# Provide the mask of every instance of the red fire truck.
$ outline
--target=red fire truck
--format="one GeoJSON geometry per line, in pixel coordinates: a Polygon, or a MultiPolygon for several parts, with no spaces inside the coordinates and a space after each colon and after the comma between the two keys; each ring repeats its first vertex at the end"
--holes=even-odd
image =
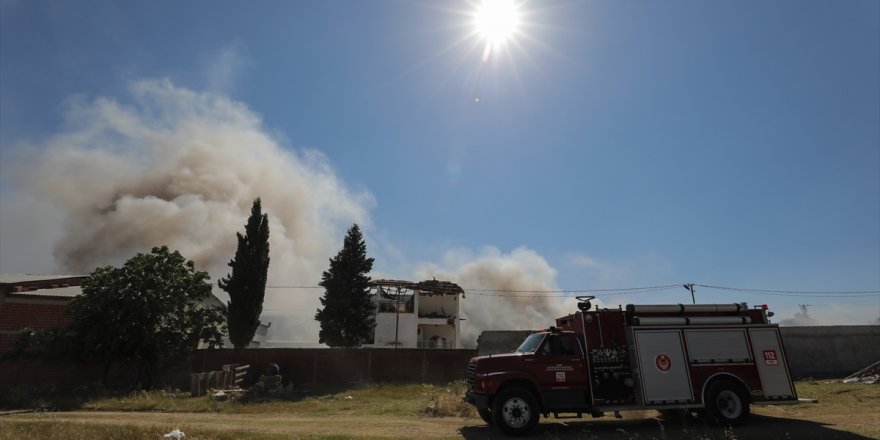
{"type": "Polygon", "coordinates": [[[514,353],[474,357],[468,364],[466,401],[474,405],[485,422],[495,425],[508,435],[526,434],[537,424],[539,417],[588,414],[598,417],[609,411],[619,416],[619,411],[653,409],[663,411],[702,410],[712,421],[725,425],[740,425],[748,419],[750,404],[789,404],[798,402],[778,326],[770,323],[766,305],[749,308],[746,304],[628,305],[624,308],[591,310],[592,296],[578,297],[580,312],[556,319],[556,326],[529,335],[514,353]]]}

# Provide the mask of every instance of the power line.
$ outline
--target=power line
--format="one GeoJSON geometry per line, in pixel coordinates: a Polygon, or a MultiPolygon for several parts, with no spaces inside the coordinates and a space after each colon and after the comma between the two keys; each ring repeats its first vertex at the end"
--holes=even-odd
{"type": "Polygon", "coordinates": [[[880,295],[880,290],[868,291],[812,291],[780,290],[757,289],[707,285],[701,284],[694,284],[700,287],[719,290],[734,291],[746,293],[757,293],[769,295],[780,296],[811,297],[837,298],[842,297],[871,297],[880,295]]]}
{"type": "Polygon", "coordinates": [[[673,286],[664,286],[640,288],[616,289],[570,290],[527,291],[507,290],[490,289],[480,290],[464,290],[470,295],[474,295],[494,297],[517,298],[568,298],[576,296],[579,294],[587,294],[591,293],[598,297],[652,293],[674,289],[677,285],[673,286]],[[518,293],[529,293],[527,294],[516,294],[518,293]]]}
{"type": "MultiPolygon", "coordinates": [[[[496,289],[478,288],[463,288],[467,295],[473,295],[493,297],[518,298],[560,298],[576,296],[578,294],[595,294],[599,296],[634,295],[660,292],[675,289],[681,286],[680,284],[639,287],[595,289],[543,290],[496,289]]],[[[760,294],[774,296],[806,297],[823,298],[863,298],[880,296],[880,290],[844,291],[809,291],[742,288],[701,284],[694,284],[694,286],[710,289],[739,292],[749,294],[760,294]]],[[[267,285],[266,289],[321,289],[324,287],[318,286],[284,285],[267,285]]]]}
{"type": "Polygon", "coordinates": [[[622,288],[610,289],[588,289],[566,290],[522,290],[500,289],[490,289],[468,288],[463,288],[468,292],[495,292],[518,293],[584,293],[607,292],[623,292],[638,291],[662,289],[677,287],[678,283],[673,285],[667,285],[643,287],[622,288]]]}
{"type": "MultiPolygon", "coordinates": [[[[549,298],[556,297],[569,297],[579,294],[586,294],[597,293],[603,296],[632,294],[637,293],[655,292],[673,289],[679,285],[669,285],[609,289],[586,289],[564,290],[528,290],[506,289],[463,288],[466,294],[473,295],[507,297],[545,297],[549,298]],[[527,295],[515,295],[517,294],[529,294],[527,295]]],[[[311,286],[267,285],[266,289],[321,289],[321,286],[311,286]]]]}

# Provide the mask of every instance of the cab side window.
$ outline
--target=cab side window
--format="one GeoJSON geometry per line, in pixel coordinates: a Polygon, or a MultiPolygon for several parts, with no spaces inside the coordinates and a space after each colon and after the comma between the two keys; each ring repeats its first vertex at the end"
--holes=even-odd
{"type": "Polygon", "coordinates": [[[541,353],[546,356],[565,356],[572,355],[576,353],[575,349],[573,345],[572,338],[556,334],[550,334],[547,338],[542,348],[541,353]]]}

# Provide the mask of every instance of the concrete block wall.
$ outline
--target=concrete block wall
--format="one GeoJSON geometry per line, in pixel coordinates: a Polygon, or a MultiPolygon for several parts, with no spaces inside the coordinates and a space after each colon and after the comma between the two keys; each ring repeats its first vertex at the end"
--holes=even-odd
{"type": "Polygon", "coordinates": [[[862,326],[825,326],[803,327],[780,327],[784,345],[789,360],[791,373],[796,378],[814,377],[820,378],[845,377],[880,360],[880,325],[864,325],[862,326]]]}
{"type": "MultiPolygon", "coordinates": [[[[51,385],[63,387],[72,387],[101,382],[106,366],[105,362],[92,361],[35,360],[19,359],[5,359],[0,361],[0,393],[6,387],[33,385],[51,385]]],[[[135,383],[137,368],[135,364],[113,363],[108,370],[107,386],[123,386],[130,387],[135,383]]]]}
{"type": "MultiPolygon", "coordinates": [[[[225,364],[251,364],[254,380],[270,362],[278,363],[286,382],[344,384],[364,382],[416,382],[443,383],[464,378],[467,361],[478,354],[478,350],[368,349],[222,349],[218,350],[196,350],[189,365],[192,372],[217,371],[225,364]]],[[[781,327],[782,335],[792,374],[797,378],[815,377],[842,378],[880,360],[880,326],[830,326],[826,327],[781,327]]],[[[0,365],[0,386],[42,383],[83,384],[100,380],[104,365],[100,363],[67,363],[54,361],[1,360],[0,365]]],[[[482,333],[479,340],[479,354],[509,352],[516,348],[530,331],[495,331],[482,333]]],[[[112,382],[131,384],[137,367],[114,365],[110,375],[112,382]]],[[[180,377],[179,386],[183,389],[189,382],[189,370],[184,368],[168,374],[180,377]]]]}
{"type": "Polygon", "coordinates": [[[278,364],[285,383],[349,384],[367,382],[411,382],[442,383],[464,379],[468,360],[477,354],[475,350],[452,349],[361,349],[244,349],[198,350],[194,353],[191,365],[192,372],[217,371],[225,364],[251,364],[250,375],[252,380],[264,371],[270,362],[278,364]]]}
{"type": "Polygon", "coordinates": [[[43,298],[36,297],[32,298],[25,298],[17,296],[6,298],[0,306],[0,355],[12,350],[14,342],[22,330],[27,327],[37,330],[46,330],[63,327],[69,324],[71,320],[65,311],[68,303],[67,299],[43,298]]]}

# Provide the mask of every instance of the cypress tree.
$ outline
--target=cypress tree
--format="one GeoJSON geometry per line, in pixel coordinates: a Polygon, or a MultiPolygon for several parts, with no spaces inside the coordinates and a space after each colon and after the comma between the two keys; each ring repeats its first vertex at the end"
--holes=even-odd
{"type": "Polygon", "coordinates": [[[234,258],[227,264],[232,268],[232,272],[218,282],[219,287],[228,292],[230,298],[227,311],[227,321],[229,338],[235,348],[246,348],[251,341],[260,323],[259,317],[262,311],[269,261],[269,230],[267,214],[261,213],[261,202],[258,197],[253,203],[251,214],[245,226],[245,234],[237,233],[238,244],[234,258]]]}
{"type": "Polygon", "coordinates": [[[370,277],[366,275],[371,271],[374,259],[367,256],[365,243],[358,225],[354,224],[348,231],[344,241],[343,247],[335,257],[330,259],[330,268],[323,272],[321,285],[325,290],[325,294],[320,300],[323,307],[318,309],[315,318],[320,324],[319,341],[333,347],[356,347],[370,340],[374,324],[374,306],[370,296],[369,287],[370,277]]]}

